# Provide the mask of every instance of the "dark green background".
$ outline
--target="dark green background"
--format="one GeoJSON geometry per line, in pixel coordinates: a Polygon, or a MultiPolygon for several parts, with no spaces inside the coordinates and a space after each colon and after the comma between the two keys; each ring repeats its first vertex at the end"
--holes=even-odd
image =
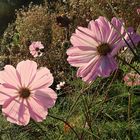
{"type": "Polygon", "coordinates": [[[9,22],[12,22],[15,18],[15,9],[18,9],[24,5],[24,6],[28,6],[28,5],[31,1],[36,4],[38,3],[42,3],[43,0],[0,0],[0,35],[1,35],[7,26],[9,22]]]}

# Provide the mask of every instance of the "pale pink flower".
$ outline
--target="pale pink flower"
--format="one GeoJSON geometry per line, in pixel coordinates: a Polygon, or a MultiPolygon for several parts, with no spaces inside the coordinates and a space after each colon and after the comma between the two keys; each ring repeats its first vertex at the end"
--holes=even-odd
{"type": "Polygon", "coordinates": [[[53,77],[49,70],[46,68],[37,69],[37,63],[33,61],[28,60],[20,62],[17,66],[16,69],[11,65],[7,65],[5,66],[3,71],[0,71],[0,83],[1,81],[0,90],[0,105],[2,105],[2,113],[8,118],[6,119],[12,123],[14,123],[20,125],[27,125],[29,122],[30,118],[31,118],[36,121],[39,122],[43,121],[46,117],[48,113],[48,108],[49,108],[53,107],[56,101],[57,95],[51,88],[48,88],[52,85],[53,81],[53,77]]]}
{"type": "Polygon", "coordinates": [[[129,86],[133,86],[140,85],[140,75],[139,74],[129,73],[127,74],[126,74],[124,78],[125,84],[129,86]]]}
{"type": "Polygon", "coordinates": [[[30,52],[34,57],[41,56],[42,56],[43,52],[44,52],[44,48],[43,43],[42,45],[40,41],[36,41],[38,42],[32,42],[32,43],[29,47],[30,52]]]}
{"type": "Polygon", "coordinates": [[[89,83],[94,80],[95,80],[97,76],[103,77],[107,77],[111,74],[110,73],[117,69],[118,66],[116,61],[114,57],[123,46],[127,46],[125,42],[122,38],[122,36],[126,39],[129,44],[132,44],[128,35],[129,34],[130,35],[134,43],[136,43],[140,40],[140,36],[139,36],[135,33],[134,32],[132,28],[129,28],[128,32],[128,34],[127,34],[124,27],[124,23],[120,20],[114,17],[112,19],[110,23],[105,17],[100,16],[98,19],[90,21],[88,27],[89,28],[79,27],[78,27],[73,35],[72,35],[70,40],[73,46],[67,50],[68,59],[67,59],[69,63],[73,66],[78,67],[77,76],[78,77],[82,77],[82,81],[83,80],[89,83]]]}

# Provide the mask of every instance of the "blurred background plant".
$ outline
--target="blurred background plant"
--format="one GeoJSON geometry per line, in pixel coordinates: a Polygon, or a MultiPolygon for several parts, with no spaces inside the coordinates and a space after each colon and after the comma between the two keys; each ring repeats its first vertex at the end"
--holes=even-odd
{"type": "MultiPolygon", "coordinates": [[[[11,64],[16,65],[19,61],[27,59],[35,60],[39,66],[46,66],[50,69],[55,78],[53,88],[55,89],[57,84],[61,81],[65,81],[66,83],[62,89],[58,91],[58,96],[59,96],[56,107],[50,110],[49,114],[54,114],[54,116],[59,116],[64,122],[49,116],[44,122],[35,124],[31,121],[29,125],[24,127],[17,126],[9,123],[1,116],[0,119],[1,124],[3,124],[0,128],[0,138],[3,140],[19,139],[23,140],[38,139],[43,140],[47,139],[62,140],[68,139],[69,140],[75,140],[77,138],[69,126],[64,121],[66,121],[74,128],[81,140],[119,140],[132,139],[136,140],[140,139],[140,133],[139,135],[140,125],[139,115],[140,113],[139,107],[140,97],[140,87],[138,86],[130,88],[124,84],[123,78],[125,74],[132,70],[125,66],[123,62],[120,62],[120,69],[109,78],[101,79],[97,79],[93,84],[88,86],[75,76],[77,72],[67,62],[66,50],[71,46],[69,39],[77,26],[82,26],[86,27],[91,19],[95,19],[102,15],[110,19],[117,15],[118,17],[123,19],[127,27],[132,26],[137,31],[139,27],[139,21],[140,17],[136,11],[139,6],[139,0],[117,0],[84,0],[46,0],[41,4],[35,5],[32,3],[16,11],[16,18],[7,28],[1,38],[0,46],[1,46],[0,66],[2,67],[6,64],[11,64]],[[45,47],[44,54],[40,57],[34,58],[29,52],[29,45],[34,41],[41,41],[45,47]],[[132,94],[131,121],[131,130],[128,122],[128,98],[130,93],[132,94]]],[[[133,56],[127,62],[139,70],[140,66],[133,56]]],[[[121,57],[126,56],[126,52],[123,52],[121,57]]],[[[128,56],[132,55],[128,50],[127,55],[128,56]]]]}
{"type": "Polygon", "coordinates": [[[0,31],[0,35],[1,35],[7,26],[9,22],[13,22],[11,21],[15,20],[15,14],[14,10],[17,9],[18,9],[24,5],[24,6],[28,6],[28,4],[32,1],[32,2],[37,4],[38,2],[38,4],[42,2],[43,2],[43,0],[27,0],[29,1],[25,0],[0,0],[0,27],[1,25],[0,31]]]}

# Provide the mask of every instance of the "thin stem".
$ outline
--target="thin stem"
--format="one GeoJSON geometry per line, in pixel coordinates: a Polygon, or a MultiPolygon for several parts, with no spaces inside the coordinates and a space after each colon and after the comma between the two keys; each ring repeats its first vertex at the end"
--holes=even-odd
{"type": "Polygon", "coordinates": [[[128,119],[129,131],[128,129],[129,133],[129,138],[131,138],[132,137],[131,132],[131,94],[129,94],[128,97],[128,119]]]}
{"type": "Polygon", "coordinates": [[[115,77],[117,73],[117,70],[116,70],[111,80],[111,81],[108,86],[107,89],[104,94],[105,96],[104,95],[104,100],[101,105],[101,108],[97,113],[93,120],[94,122],[96,119],[99,115],[103,109],[103,106],[107,99],[108,93],[111,86],[114,81],[115,77]]]}
{"type": "Polygon", "coordinates": [[[66,120],[70,117],[74,108],[78,102],[78,101],[82,95],[83,94],[79,94],[74,103],[70,109],[67,117],[66,116],[66,120]]]}
{"type": "MultiPolygon", "coordinates": [[[[88,104],[83,96],[82,97],[84,109],[84,114],[88,125],[91,132],[93,134],[93,132],[91,124],[91,120],[90,116],[91,116],[88,108],[88,104]]],[[[94,139],[94,138],[92,134],[93,139],[94,139]]]]}
{"type": "Polygon", "coordinates": [[[66,120],[69,118],[72,113],[72,112],[74,108],[78,102],[78,101],[83,94],[84,96],[84,92],[88,89],[89,89],[92,84],[93,83],[89,84],[86,88],[82,89],[81,89],[79,93],[80,93],[76,99],[74,103],[70,109],[67,117],[66,116],[66,120]]]}
{"type": "Polygon", "coordinates": [[[74,132],[78,139],[79,140],[80,140],[80,139],[77,133],[70,124],[66,121],[60,118],[50,115],[47,115],[50,117],[54,119],[56,119],[63,122],[74,132]]]}

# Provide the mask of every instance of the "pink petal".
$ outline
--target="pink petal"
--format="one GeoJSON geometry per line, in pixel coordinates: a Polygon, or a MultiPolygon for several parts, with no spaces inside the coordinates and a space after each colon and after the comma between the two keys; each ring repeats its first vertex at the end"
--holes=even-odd
{"type": "Polygon", "coordinates": [[[113,57],[111,56],[107,55],[109,56],[103,57],[96,56],[98,57],[96,57],[86,65],[82,67],[79,68],[77,72],[77,76],[79,77],[83,77],[81,78],[86,82],[90,83],[91,81],[95,80],[97,76],[107,77],[111,74],[110,73],[117,69],[117,64],[113,57]]]}
{"type": "Polygon", "coordinates": [[[29,111],[31,118],[38,122],[39,122],[43,121],[46,117],[48,113],[48,112],[47,108],[43,105],[42,104],[42,103],[34,98],[32,98],[32,97],[28,99],[27,102],[29,111]]]}
{"type": "Polygon", "coordinates": [[[111,26],[109,21],[104,17],[100,16],[97,20],[96,18],[96,22],[98,25],[99,30],[100,28],[101,37],[102,35],[102,40],[100,41],[104,42],[107,42],[107,40],[111,30],[111,26]]]}
{"type": "Polygon", "coordinates": [[[84,65],[78,69],[77,74],[78,77],[82,77],[82,79],[86,82],[90,83],[91,81],[95,80],[95,79],[97,76],[97,71],[99,64],[98,66],[98,62],[100,58],[100,56],[95,56],[97,57],[93,57],[95,58],[93,59],[88,63],[85,65],[84,65]]]}
{"type": "Polygon", "coordinates": [[[125,32],[124,31],[124,22],[122,20],[118,19],[115,17],[113,17],[111,21],[111,23],[114,25],[111,27],[116,27],[114,28],[118,29],[119,32],[120,30],[120,33],[125,32]],[[122,31],[123,32],[121,32],[121,31],[122,31]]]}
{"type": "Polygon", "coordinates": [[[67,60],[69,63],[70,64],[73,66],[78,67],[79,67],[86,64],[90,61],[91,61],[91,59],[95,56],[91,55],[83,55],[79,56],[69,56],[67,60]]]}
{"type": "Polygon", "coordinates": [[[17,91],[16,89],[9,88],[3,85],[0,85],[0,105],[3,105],[6,100],[12,97],[18,96],[17,91]]]}
{"type": "Polygon", "coordinates": [[[27,60],[26,61],[22,61],[19,63],[18,64],[16,68],[18,73],[20,76],[22,87],[28,87],[30,83],[31,83],[35,76],[37,69],[37,63],[33,61],[27,60]]]}
{"type": "Polygon", "coordinates": [[[125,34],[125,29],[123,25],[123,22],[121,20],[114,17],[113,17],[111,21],[112,24],[112,28],[109,36],[107,42],[108,42],[112,45],[118,41],[122,40],[122,36],[126,35],[125,34]]]}
{"type": "Polygon", "coordinates": [[[43,44],[39,41],[37,41],[36,43],[35,41],[35,46],[39,48],[39,49],[43,49],[44,48],[43,44]]]}
{"type": "Polygon", "coordinates": [[[33,50],[29,52],[34,56],[37,55],[37,51],[33,50]]]}
{"type": "Polygon", "coordinates": [[[67,50],[66,54],[67,52],[67,55],[74,56],[84,55],[87,54],[88,55],[95,54],[98,52],[94,50],[90,47],[86,46],[73,46],[75,47],[71,47],[67,50]]]}
{"type": "Polygon", "coordinates": [[[93,31],[94,35],[96,40],[98,40],[98,43],[103,42],[103,38],[102,34],[100,30],[100,28],[98,24],[98,21],[95,21],[93,20],[89,22],[88,28],[93,31]]]}
{"type": "Polygon", "coordinates": [[[118,68],[117,65],[117,63],[111,55],[106,55],[108,56],[105,56],[101,58],[99,64],[100,62],[100,65],[98,69],[98,71],[99,75],[103,77],[107,77],[111,75],[109,74],[114,71],[118,68]]]}
{"type": "Polygon", "coordinates": [[[92,47],[96,49],[96,46],[98,46],[98,42],[94,36],[94,35],[88,28],[78,27],[78,30],[77,28],[75,32],[76,34],[75,35],[84,40],[90,43],[90,44],[94,44],[90,47],[92,47]]]}
{"type": "MultiPolygon", "coordinates": [[[[128,28],[128,30],[124,37],[128,44],[132,47],[133,47],[133,44],[133,43],[135,44],[137,44],[140,40],[140,35],[139,35],[135,33],[133,28],[129,27],[131,28],[128,28]],[[129,37],[128,35],[129,33],[129,37]],[[134,42],[132,43],[132,41],[134,42]]],[[[111,53],[112,56],[115,56],[121,48],[126,47],[124,46],[128,46],[127,45],[123,39],[120,40],[114,44],[114,47],[111,53]]]]}
{"type": "Polygon", "coordinates": [[[97,55],[97,52],[89,49],[89,48],[85,46],[84,48],[88,48],[84,50],[81,50],[81,47],[72,47],[67,50],[67,54],[69,55],[67,61],[73,66],[78,67],[83,65],[87,63],[93,58],[97,55]]]}
{"type": "Polygon", "coordinates": [[[51,73],[50,74],[50,70],[46,68],[41,68],[39,69],[38,69],[34,78],[34,79],[30,85],[30,89],[33,90],[38,89],[44,86],[47,86],[48,87],[52,85],[54,79],[51,73]]]}
{"type": "Polygon", "coordinates": [[[3,83],[9,84],[9,86],[11,86],[16,89],[19,87],[20,87],[20,85],[19,76],[18,76],[14,67],[10,65],[7,65],[5,66],[3,71],[0,71],[0,82],[3,83]]]}
{"type": "Polygon", "coordinates": [[[32,51],[36,49],[36,48],[43,49],[44,48],[43,44],[39,41],[35,42],[31,42],[33,43],[29,46],[29,50],[32,51]]]}
{"type": "Polygon", "coordinates": [[[95,36],[91,36],[94,35],[89,29],[85,28],[79,27],[77,31],[76,29],[76,33],[74,33],[70,39],[71,42],[73,46],[88,46],[92,48],[94,50],[97,48],[95,47],[99,45],[98,44],[94,37],[95,36]],[[87,33],[86,31],[87,29],[87,33]]]}
{"type": "Polygon", "coordinates": [[[101,57],[98,55],[94,57],[90,62],[83,66],[83,69],[81,70],[81,74],[79,75],[78,76],[82,75],[80,76],[84,76],[88,74],[96,63],[99,59],[101,57]]]}
{"type": "Polygon", "coordinates": [[[49,89],[46,85],[46,87],[44,87],[35,91],[34,90],[32,95],[35,100],[39,103],[46,108],[50,108],[54,106],[57,98],[57,94],[50,88],[49,89]]]}
{"type": "Polygon", "coordinates": [[[135,43],[133,44],[138,44],[136,43],[140,42],[140,35],[139,35],[136,33],[135,32],[133,28],[131,27],[130,26],[127,30],[127,32],[125,36],[125,38],[128,44],[132,46],[134,45],[132,44],[135,43]],[[131,42],[133,41],[133,43],[131,42]]]}
{"type": "Polygon", "coordinates": [[[98,70],[99,64],[97,61],[94,66],[88,74],[83,77],[82,76],[82,80],[88,83],[90,83],[96,79],[97,77],[98,75],[99,77],[98,70]]]}
{"type": "Polygon", "coordinates": [[[12,123],[15,123],[19,125],[26,125],[28,124],[30,119],[30,115],[28,110],[27,105],[25,101],[25,100],[22,99],[18,97],[14,98],[9,98],[4,104],[2,110],[3,114],[8,118],[6,119],[12,123]]]}
{"type": "Polygon", "coordinates": [[[115,45],[114,43],[113,49],[111,53],[112,56],[118,55],[117,54],[120,50],[121,48],[122,50],[124,45],[125,47],[125,42],[122,40],[118,41],[115,45]]]}
{"type": "Polygon", "coordinates": [[[36,48],[35,43],[34,41],[29,47],[30,52],[31,51],[35,51],[36,48]]]}

